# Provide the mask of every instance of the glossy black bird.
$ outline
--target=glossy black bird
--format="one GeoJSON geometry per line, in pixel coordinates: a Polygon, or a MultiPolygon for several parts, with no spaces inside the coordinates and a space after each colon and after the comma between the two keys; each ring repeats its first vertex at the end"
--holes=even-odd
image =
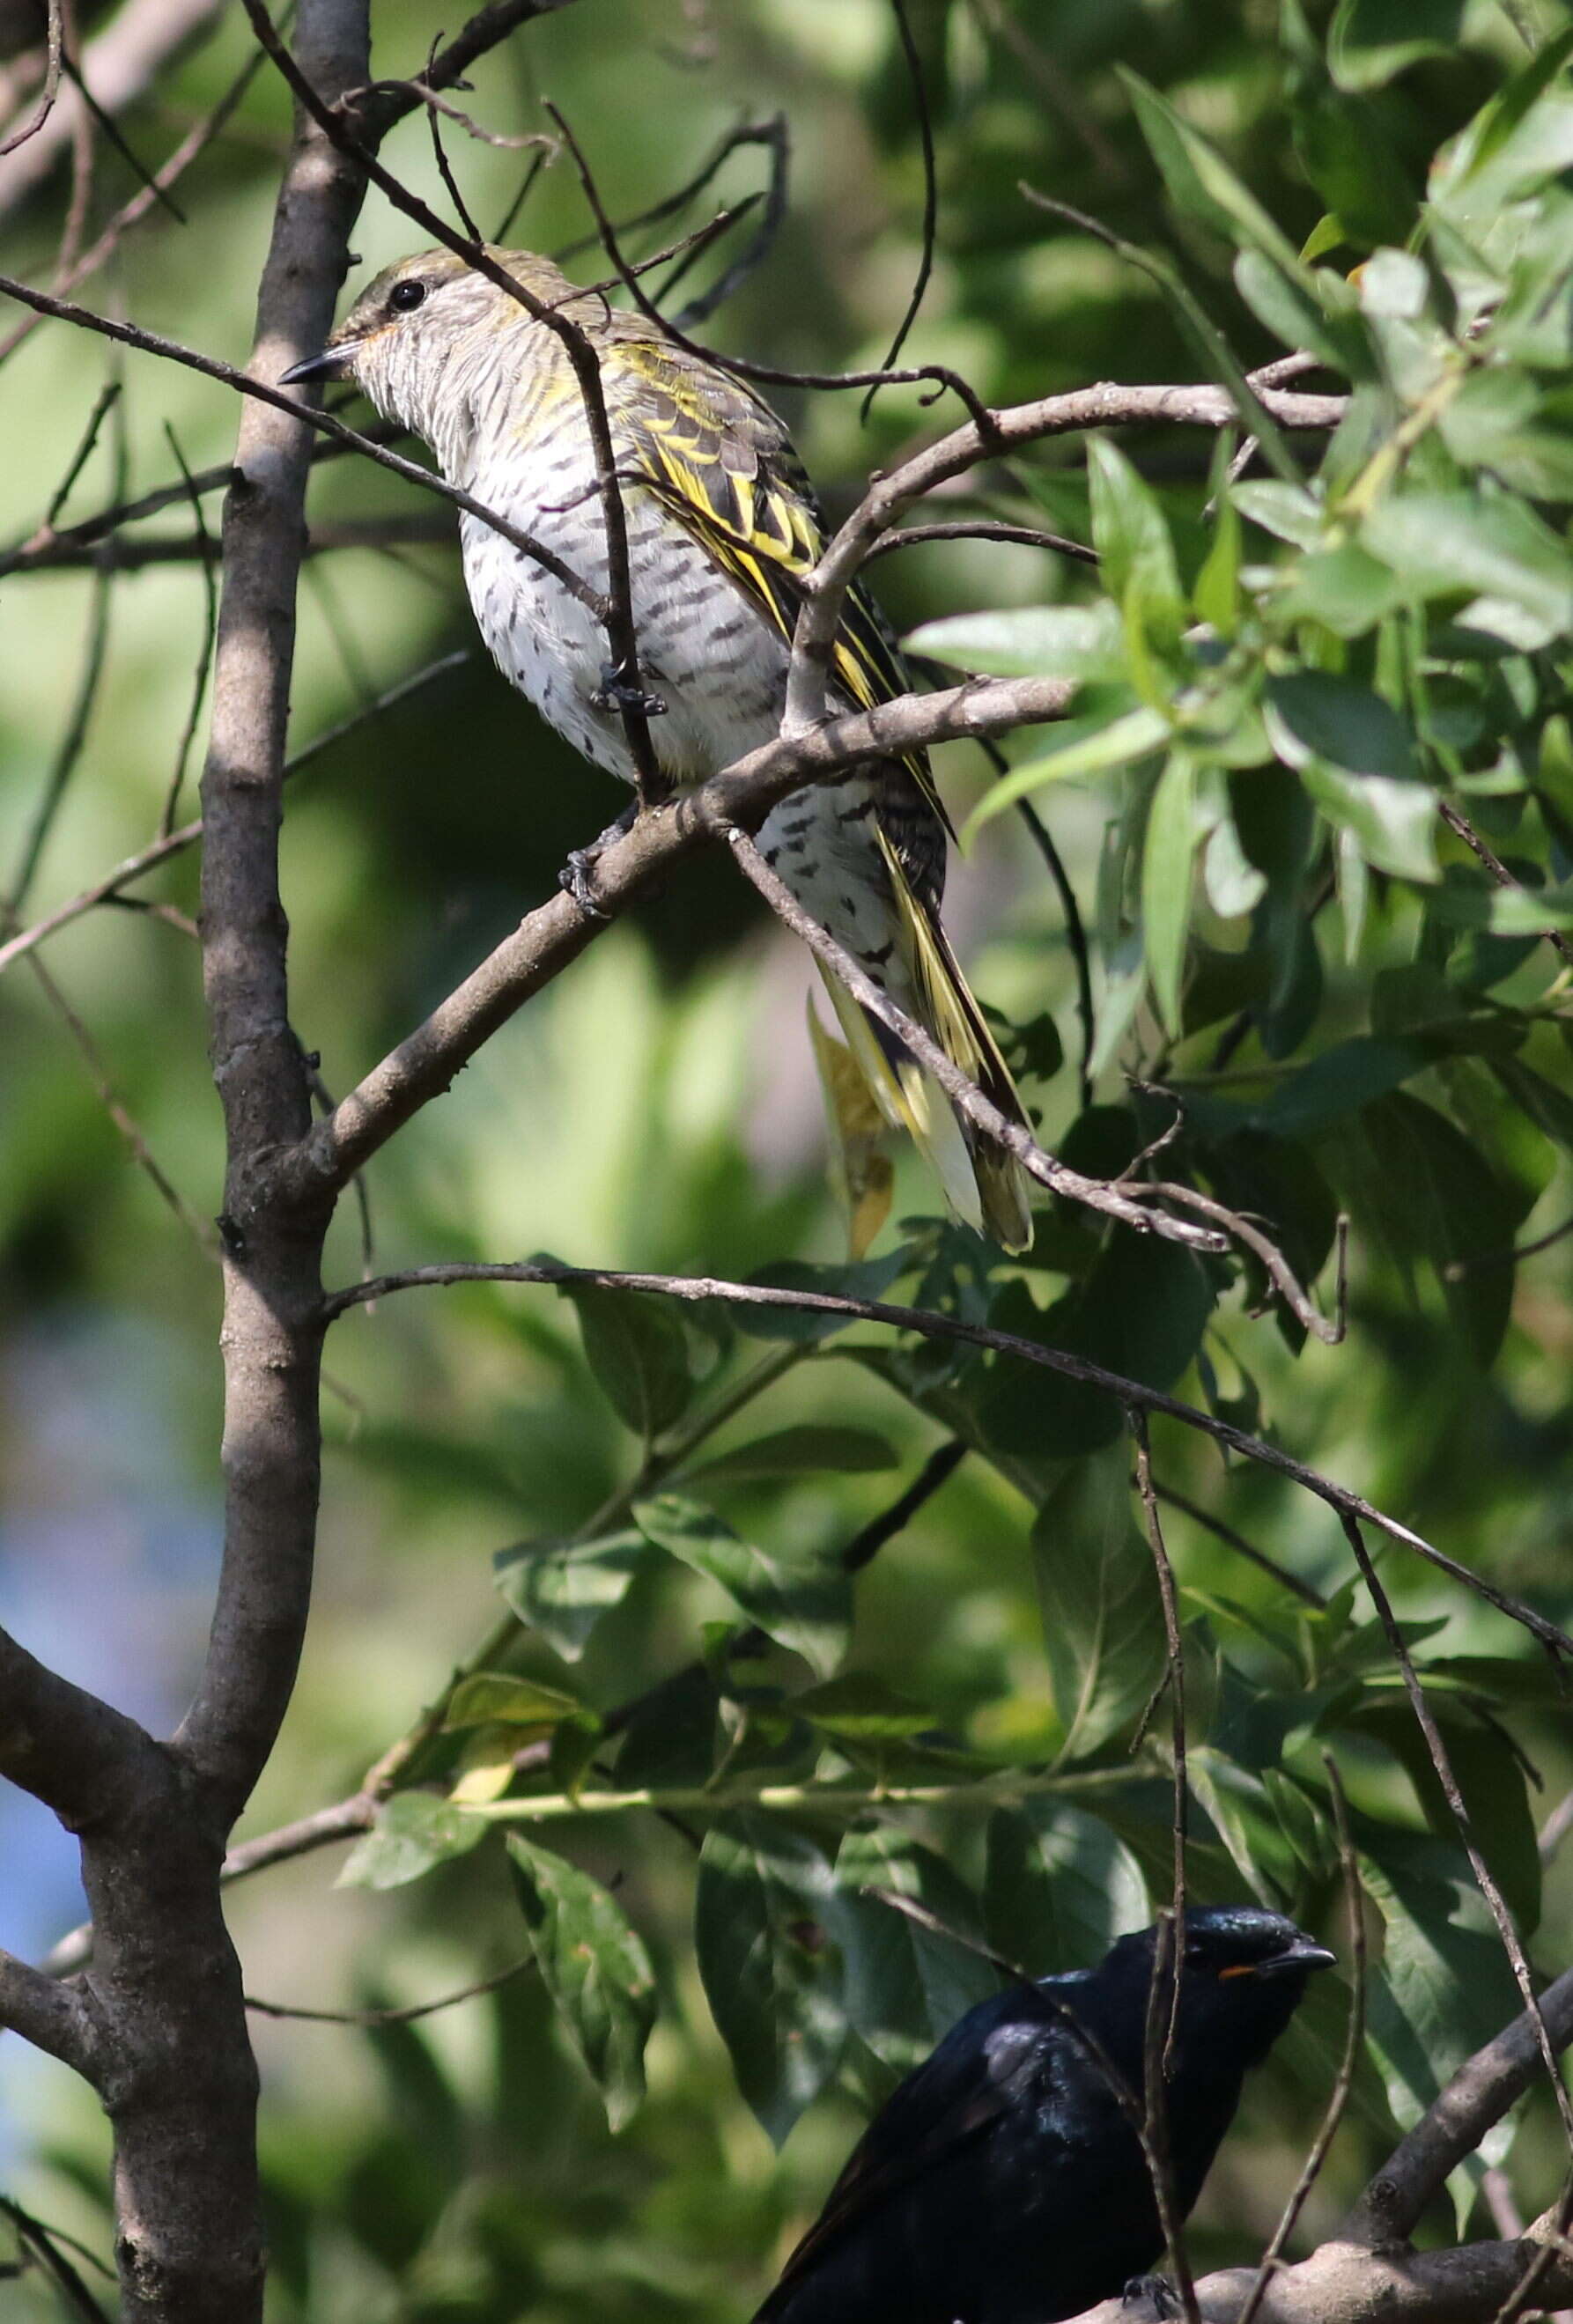
{"type": "MultiPolygon", "coordinates": [[[[1143,2088],[1144,2026],[1158,1932],[1152,1929],[1121,1938],[1097,1966],[1015,1987],[970,2009],[926,2062],[902,2082],[865,2134],[754,2324],[1053,2324],[1115,2294],[1152,2266],[1163,2246],[1155,2200],[1140,2144],[1103,2070],[1068,2018],[1085,2028],[1139,2102],[1143,2088]]],[[[1283,1917],[1255,1907],[1192,1910],[1186,1918],[1172,2071],[1166,2089],[1170,2144],[1179,2205],[1189,2214],[1235,2110],[1246,2070],[1263,2060],[1302,1998],[1309,1973],[1335,1959],[1283,1917]]]]}

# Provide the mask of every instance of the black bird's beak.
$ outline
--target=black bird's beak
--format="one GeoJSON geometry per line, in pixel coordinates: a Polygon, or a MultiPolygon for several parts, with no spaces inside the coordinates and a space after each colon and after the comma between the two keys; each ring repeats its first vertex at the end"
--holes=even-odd
{"type": "Polygon", "coordinates": [[[280,375],[275,384],[282,386],[320,380],[338,380],[347,375],[352,351],[347,346],[330,346],[299,361],[280,375]]]}
{"type": "Polygon", "coordinates": [[[1268,1977],[1307,1971],[1336,1965],[1337,1956],[1329,1950],[1307,1939],[1300,1938],[1282,1951],[1254,1964],[1255,1975],[1268,1977]]]}

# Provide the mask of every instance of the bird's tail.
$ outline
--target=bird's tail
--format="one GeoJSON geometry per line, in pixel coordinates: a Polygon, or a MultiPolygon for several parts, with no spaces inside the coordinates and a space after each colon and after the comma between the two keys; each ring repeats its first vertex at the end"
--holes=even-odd
{"type": "MultiPolygon", "coordinates": [[[[948,1097],[888,1030],[870,1019],[832,976],[825,979],[843,1029],[882,1110],[893,1125],[906,1130],[936,1172],[954,1213],[1013,1254],[1026,1249],[1033,1238],[1026,1174],[1015,1157],[958,1114],[948,1097]]],[[[1014,1084],[937,918],[915,891],[886,833],[874,825],[890,879],[898,924],[891,966],[902,968],[912,996],[911,1010],[958,1068],[1012,1121],[1027,1125],[1014,1084]]]]}

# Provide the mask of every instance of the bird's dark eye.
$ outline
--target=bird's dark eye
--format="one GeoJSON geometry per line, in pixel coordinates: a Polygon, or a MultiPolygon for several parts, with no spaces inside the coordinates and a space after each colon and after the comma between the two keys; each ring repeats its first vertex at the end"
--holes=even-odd
{"type": "Polygon", "coordinates": [[[411,311],[422,304],[427,295],[427,284],[418,280],[406,280],[395,285],[389,295],[388,304],[391,309],[400,311],[411,311]]]}

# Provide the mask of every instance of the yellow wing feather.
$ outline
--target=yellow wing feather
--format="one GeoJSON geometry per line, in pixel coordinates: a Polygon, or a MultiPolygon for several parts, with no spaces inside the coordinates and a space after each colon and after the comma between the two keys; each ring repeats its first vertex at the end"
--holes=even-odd
{"type": "MultiPolygon", "coordinates": [[[[708,367],[703,371],[671,347],[640,341],[627,349],[639,392],[627,394],[617,417],[632,438],[646,482],[724,571],[731,575],[787,641],[793,635],[805,577],[817,561],[824,543],[824,527],[811,486],[777,417],[737,381],[708,367]]],[[[870,600],[856,587],[847,597],[833,656],[834,682],[854,705],[865,709],[908,691],[907,673],[870,600]]],[[[916,752],[902,761],[946,831],[955,834],[923,753],[916,752]]]]}
{"type": "MultiPolygon", "coordinates": [[[[793,635],[804,578],[820,555],[825,530],[810,485],[775,414],[738,382],[662,343],[639,340],[625,348],[633,378],[616,416],[634,443],[645,482],[722,569],[732,576],[787,641],[793,635]]],[[[887,1120],[908,1131],[934,1168],[958,1216],[1018,1252],[1032,1240],[1026,1176],[1013,1156],[959,1120],[947,1094],[911,1058],[888,1056],[859,1004],[828,974],[826,985],[855,1057],[887,1120]]],[[[1012,1119],[1025,1120],[1010,1073],[953,955],[936,911],[915,886],[892,835],[876,816],[871,825],[887,872],[897,917],[897,949],[920,1001],[918,1012],[947,1055],[1012,1119]]],[[[848,594],[833,659],[834,683],[858,707],[870,707],[908,690],[906,671],[870,600],[856,589],[848,594]]],[[[944,829],[954,834],[922,752],[901,761],[944,829]]]]}

